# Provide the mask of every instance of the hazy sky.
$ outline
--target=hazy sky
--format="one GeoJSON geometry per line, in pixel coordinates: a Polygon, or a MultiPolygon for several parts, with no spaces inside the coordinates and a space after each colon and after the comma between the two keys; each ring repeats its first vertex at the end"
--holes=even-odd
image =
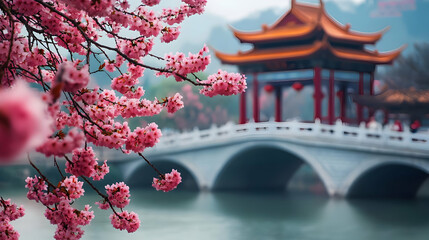
{"type": "MultiPolygon", "coordinates": [[[[208,0],[206,11],[213,14],[221,16],[221,17],[230,21],[238,20],[251,14],[260,12],[265,9],[275,8],[279,10],[279,12],[284,12],[290,5],[290,0],[208,0]]],[[[366,1],[364,0],[329,0],[336,2],[342,9],[347,10],[352,10],[353,7],[366,1]]],[[[318,0],[306,0],[312,2],[318,2],[318,0]]],[[[302,0],[297,1],[303,2],[302,0]]]]}

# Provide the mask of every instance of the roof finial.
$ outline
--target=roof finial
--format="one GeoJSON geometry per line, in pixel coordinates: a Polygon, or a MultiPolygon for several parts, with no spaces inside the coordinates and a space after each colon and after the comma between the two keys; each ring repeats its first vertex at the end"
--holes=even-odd
{"type": "Polygon", "coordinates": [[[347,31],[349,31],[351,27],[351,25],[352,24],[348,23],[344,26],[344,30],[347,31]]]}
{"type": "Polygon", "coordinates": [[[296,0],[291,0],[291,8],[293,8],[296,4],[296,0]]]}
{"type": "Polygon", "coordinates": [[[261,25],[263,32],[264,30],[264,32],[268,30],[269,26],[268,28],[268,25],[264,24],[261,25]]]}
{"type": "Polygon", "coordinates": [[[324,10],[324,4],[323,0],[319,0],[320,4],[320,9],[323,10],[324,10]]]}
{"type": "Polygon", "coordinates": [[[317,18],[317,24],[320,24],[320,22],[322,15],[324,11],[324,4],[322,0],[318,0],[320,1],[320,6],[317,18]]]}

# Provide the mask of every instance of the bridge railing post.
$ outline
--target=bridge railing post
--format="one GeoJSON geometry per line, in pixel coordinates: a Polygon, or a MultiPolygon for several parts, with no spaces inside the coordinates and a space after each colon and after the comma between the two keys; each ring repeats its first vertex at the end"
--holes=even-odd
{"type": "Polygon", "coordinates": [[[334,132],[334,136],[339,139],[343,138],[344,135],[343,130],[343,124],[341,120],[342,119],[338,119],[335,123],[334,132]]]}
{"type": "Polygon", "coordinates": [[[403,139],[404,145],[408,146],[410,147],[413,143],[412,138],[412,134],[409,128],[404,128],[403,134],[401,135],[403,135],[403,139]]]}
{"type": "Polygon", "coordinates": [[[357,130],[357,137],[360,142],[365,141],[367,137],[368,130],[369,130],[366,126],[365,122],[361,122],[359,125],[359,128],[357,130]]]}
{"type": "Polygon", "coordinates": [[[321,127],[322,127],[320,119],[315,119],[315,123],[314,123],[313,127],[312,131],[313,130],[315,136],[317,136],[321,135],[321,127]]]}
{"type": "Polygon", "coordinates": [[[300,129],[299,122],[295,119],[291,121],[289,127],[291,135],[298,135],[300,133],[300,129]]]}

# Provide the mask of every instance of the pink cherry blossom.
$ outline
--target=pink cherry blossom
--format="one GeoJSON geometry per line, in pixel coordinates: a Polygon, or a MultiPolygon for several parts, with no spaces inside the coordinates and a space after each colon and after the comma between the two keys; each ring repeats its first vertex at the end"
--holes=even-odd
{"type": "Polygon", "coordinates": [[[108,198],[111,204],[119,208],[123,208],[128,205],[130,201],[129,196],[130,198],[129,188],[124,182],[121,182],[110,185],[106,185],[105,188],[108,195],[108,198]]]}
{"type": "Polygon", "coordinates": [[[104,16],[108,14],[112,9],[114,2],[114,0],[99,0],[95,1],[89,0],[77,0],[79,1],[73,0],[61,0],[65,3],[77,9],[86,11],[89,15],[94,16],[104,16]]]}
{"type": "Polygon", "coordinates": [[[199,52],[198,54],[190,54],[186,57],[184,53],[176,53],[175,55],[171,54],[167,54],[165,57],[166,61],[167,61],[166,68],[173,72],[159,72],[158,75],[163,75],[167,77],[172,76],[178,81],[183,81],[183,78],[180,76],[187,76],[187,74],[192,73],[200,72],[205,70],[207,66],[210,62],[210,55],[204,56],[204,54],[209,52],[208,46],[204,46],[199,52]]]}
{"type": "Polygon", "coordinates": [[[30,88],[23,81],[17,81],[13,87],[9,89],[0,89],[0,161],[9,161],[17,157],[24,152],[31,150],[39,145],[52,133],[51,128],[52,121],[47,112],[47,106],[38,93],[30,88]]]}
{"type": "Polygon", "coordinates": [[[163,178],[159,179],[155,178],[153,178],[153,181],[152,186],[158,191],[160,190],[164,192],[168,192],[176,188],[181,181],[182,179],[179,172],[177,170],[173,169],[171,173],[169,173],[165,174],[163,178]]]}
{"type": "Polygon", "coordinates": [[[142,3],[149,6],[153,6],[159,4],[160,2],[160,0],[142,0],[142,3]]]}
{"type": "Polygon", "coordinates": [[[180,33],[180,26],[176,27],[165,27],[165,28],[161,30],[162,35],[161,40],[161,42],[169,43],[170,42],[177,39],[180,33]]]}
{"type": "Polygon", "coordinates": [[[178,93],[177,92],[174,96],[169,98],[167,104],[167,109],[168,113],[174,113],[178,110],[184,107],[184,105],[182,99],[183,97],[178,93]]]}
{"type": "Polygon", "coordinates": [[[224,95],[228,96],[229,95],[238,94],[244,92],[247,87],[246,83],[246,79],[245,75],[236,73],[228,73],[225,71],[219,70],[217,74],[210,75],[206,80],[199,81],[200,83],[207,84],[200,92],[202,94],[211,97],[217,95],[224,95]]]}
{"type": "Polygon", "coordinates": [[[66,162],[66,167],[65,171],[74,175],[78,177],[81,176],[91,177],[95,180],[99,180],[103,179],[105,175],[109,172],[109,168],[107,165],[107,160],[105,160],[103,164],[99,166],[92,147],[88,147],[84,149],[80,148],[81,149],[74,149],[73,152],[72,160],[66,162]]]}
{"type": "Polygon", "coordinates": [[[79,68],[76,63],[67,62],[63,62],[60,66],[59,70],[56,76],[58,82],[57,84],[61,83],[65,83],[63,89],[66,91],[75,93],[76,92],[80,89],[86,87],[90,79],[88,69],[88,65],[86,65],[78,69],[79,68]]]}
{"type": "Polygon", "coordinates": [[[133,212],[128,213],[128,211],[124,211],[120,213],[119,212],[119,216],[112,214],[110,216],[111,222],[114,228],[122,230],[126,230],[130,233],[134,232],[138,229],[140,225],[140,221],[137,214],[133,212]]]}
{"type": "Polygon", "coordinates": [[[133,151],[137,153],[143,152],[145,148],[149,147],[153,147],[158,141],[159,143],[159,139],[162,135],[161,131],[158,129],[158,125],[154,123],[150,123],[149,125],[144,128],[137,127],[134,131],[130,133],[126,142],[126,149],[129,150],[133,151]]]}
{"type": "Polygon", "coordinates": [[[73,150],[82,146],[84,142],[84,137],[83,133],[79,131],[75,128],[71,128],[65,136],[58,135],[54,137],[48,139],[40,146],[36,150],[41,153],[45,154],[48,157],[52,155],[61,157],[68,153],[71,153],[73,150]]]}
{"type": "Polygon", "coordinates": [[[15,203],[12,203],[10,199],[6,199],[0,198],[0,239],[9,240],[17,240],[19,237],[19,233],[15,231],[13,227],[10,223],[10,221],[13,221],[24,216],[24,209],[22,206],[18,207],[15,203]]]}

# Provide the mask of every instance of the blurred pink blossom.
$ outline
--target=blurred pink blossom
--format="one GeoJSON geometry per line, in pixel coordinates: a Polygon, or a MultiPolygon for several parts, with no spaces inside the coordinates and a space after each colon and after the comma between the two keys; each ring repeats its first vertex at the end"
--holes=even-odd
{"type": "Polygon", "coordinates": [[[47,106],[39,93],[33,90],[23,81],[18,80],[12,88],[0,89],[0,162],[6,162],[14,159],[24,152],[28,151],[42,144],[52,132],[51,128],[52,120],[47,111],[47,106]]]}

